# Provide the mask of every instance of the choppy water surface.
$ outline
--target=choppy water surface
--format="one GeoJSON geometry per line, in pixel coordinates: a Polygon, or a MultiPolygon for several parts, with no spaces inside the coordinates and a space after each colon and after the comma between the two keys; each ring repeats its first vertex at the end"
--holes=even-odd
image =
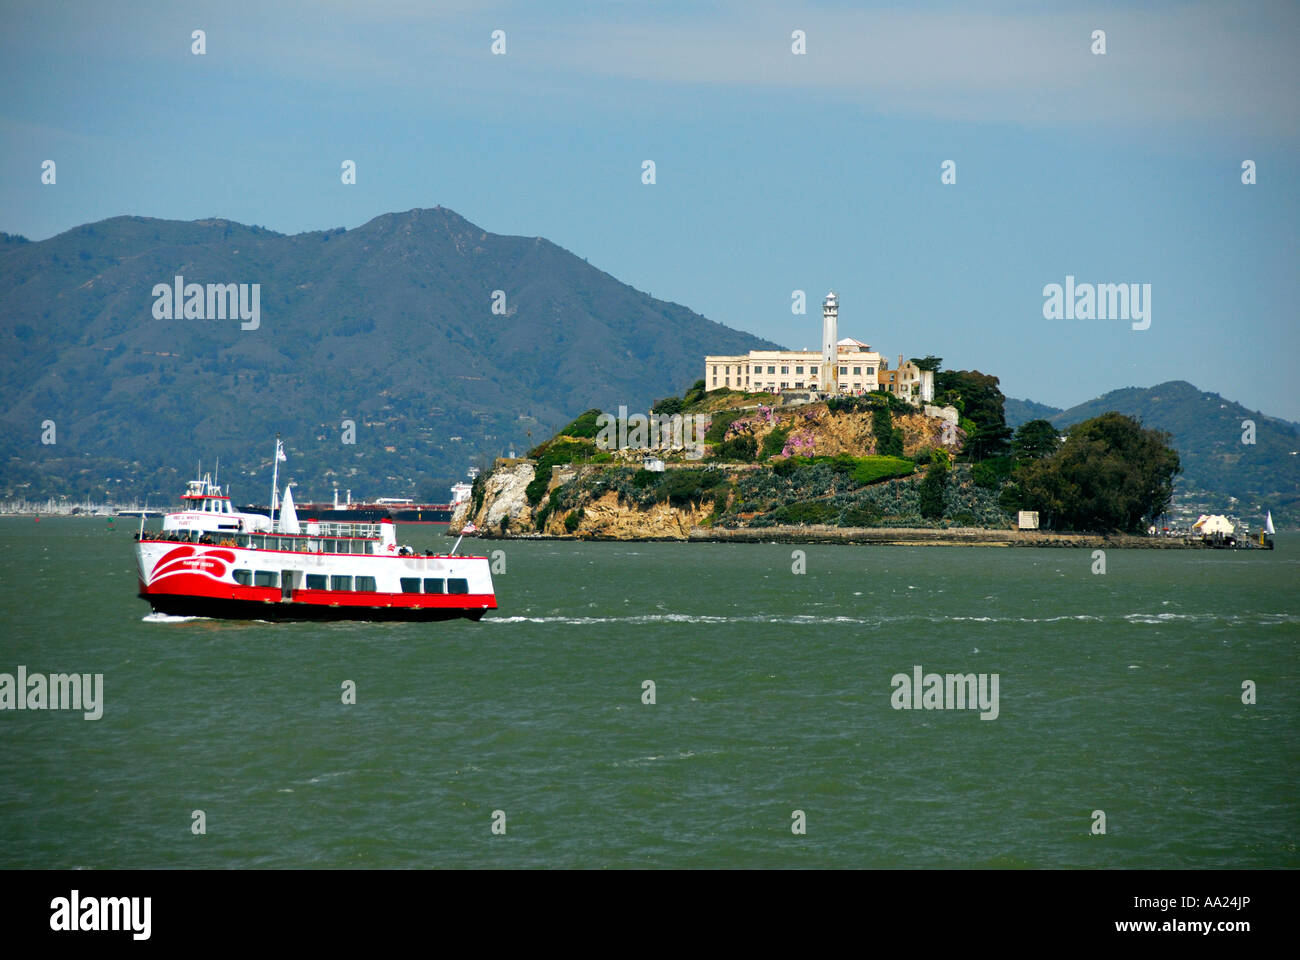
{"type": "MultiPolygon", "coordinates": [[[[496,577],[500,610],[477,625],[270,624],[153,617],[136,595],[129,522],[108,533],[104,520],[0,520],[0,671],[103,673],[104,714],[0,711],[0,867],[424,866],[491,867],[941,867],[1297,867],[1298,675],[1300,540],[1282,537],[1274,553],[1109,551],[1103,576],[1086,550],[687,544],[478,543],[477,550],[505,550],[506,573],[496,577]],[[999,717],[985,721],[974,710],[893,710],[891,678],[919,664],[928,672],[999,674],[999,717]],[[1094,809],[1106,812],[1106,836],[1089,834],[1094,809]],[[805,811],[807,836],[791,834],[792,811],[805,811]],[[191,834],[192,811],[205,811],[207,835],[191,834]],[[1242,681],[1257,683],[1257,704],[1242,704],[1242,681]],[[806,552],[806,574],[792,574],[792,550],[806,552]],[[356,705],[340,702],[345,680],[356,682],[356,705]],[[506,835],[490,832],[496,810],[505,811],[506,835]],[[642,704],[644,680],[654,680],[656,704],[642,704]]],[[[419,547],[446,542],[430,528],[398,528],[419,547]]]]}

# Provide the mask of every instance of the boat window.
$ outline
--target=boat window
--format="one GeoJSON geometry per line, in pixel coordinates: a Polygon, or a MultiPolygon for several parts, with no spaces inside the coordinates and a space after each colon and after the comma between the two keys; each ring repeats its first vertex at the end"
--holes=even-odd
{"type": "Polygon", "coordinates": [[[306,574],[306,589],[311,590],[323,590],[327,589],[327,576],[316,574],[306,574]]]}
{"type": "Polygon", "coordinates": [[[335,553],[335,541],[327,539],[322,541],[323,552],[328,553],[335,553]]]}
{"type": "Polygon", "coordinates": [[[442,594],[446,592],[445,585],[445,580],[442,578],[426,578],[424,581],[424,592],[427,594],[442,594]]]}
{"type": "Polygon", "coordinates": [[[356,590],[360,592],[377,592],[376,579],[371,576],[358,576],[356,579],[356,590]]]}
{"type": "Polygon", "coordinates": [[[336,591],[352,591],[352,576],[341,576],[335,575],[330,577],[330,589],[336,591]]]}
{"type": "Polygon", "coordinates": [[[233,578],[238,585],[249,586],[252,584],[252,571],[245,569],[237,569],[232,571],[233,578]]]}
{"type": "Polygon", "coordinates": [[[420,578],[400,578],[401,591],[404,593],[420,593],[420,578]]]}
{"type": "Polygon", "coordinates": [[[467,579],[461,578],[450,578],[448,581],[448,592],[451,594],[468,594],[468,583],[467,579]]]}
{"type": "Polygon", "coordinates": [[[279,587],[279,573],[276,571],[254,571],[254,585],[261,587],[279,587]]]}

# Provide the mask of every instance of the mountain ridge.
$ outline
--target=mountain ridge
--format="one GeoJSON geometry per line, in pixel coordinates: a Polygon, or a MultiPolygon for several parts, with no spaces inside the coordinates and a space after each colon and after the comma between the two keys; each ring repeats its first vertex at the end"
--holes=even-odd
{"type": "Polygon", "coordinates": [[[154,450],[158,437],[186,437],[185,463],[220,456],[234,474],[257,475],[274,432],[283,433],[294,457],[292,474],[313,496],[324,497],[334,481],[378,495],[439,499],[469,465],[529,444],[529,432],[549,434],[579,410],[598,405],[644,407],[699,378],[703,355],[776,346],[639,291],[544,238],[492,234],[445,207],[384,213],[357,227],[287,234],[220,218],[174,221],[124,215],[76,227],[44,241],[0,245],[0,310],[17,346],[0,360],[0,381],[7,403],[0,496],[47,485],[53,495],[103,494],[140,495],[175,496],[178,466],[154,450]],[[260,327],[243,331],[238,320],[173,320],[154,317],[152,289],[179,276],[187,283],[260,285],[260,327]],[[39,443],[46,420],[56,424],[56,443],[39,443]],[[355,444],[342,443],[347,419],[355,424],[355,444]]]}

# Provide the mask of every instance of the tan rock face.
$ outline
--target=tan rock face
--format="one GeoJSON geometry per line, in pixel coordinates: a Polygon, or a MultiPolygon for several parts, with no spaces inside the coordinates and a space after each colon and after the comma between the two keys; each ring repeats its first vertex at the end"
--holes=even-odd
{"type": "Polygon", "coordinates": [[[450,525],[451,532],[458,533],[466,519],[472,519],[475,525],[481,529],[498,530],[503,518],[509,517],[509,527],[527,526],[532,524],[532,511],[524,491],[535,475],[535,465],[532,461],[524,460],[501,465],[488,477],[484,489],[483,503],[478,513],[470,517],[472,501],[457,507],[450,525]]]}
{"type": "MultiPolygon", "coordinates": [[[[686,540],[690,531],[712,512],[712,505],[685,507],[674,507],[667,504],[655,504],[643,509],[619,503],[617,494],[611,491],[584,506],[584,515],[578,526],[577,534],[618,539],[666,538],[686,540]]],[[[562,517],[548,521],[547,533],[565,534],[562,517]]]]}
{"type": "MultiPolygon", "coordinates": [[[[770,426],[764,425],[753,433],[759,443],[778,426],[788,429],[791,437],[801,433],[812,436],[814,456],[834,456],[841,453],[857,456],[876,455],[878,450],[872,426],[872,415],[868,412],[830,413],[822,403],[787,411],[778,410],[778,423],[770,426]]],[[[892,424],[903,432],[905,457],[912,457],[924,446],[940,446],[943,420],[919,414],[894,415],[892,424]]]]}

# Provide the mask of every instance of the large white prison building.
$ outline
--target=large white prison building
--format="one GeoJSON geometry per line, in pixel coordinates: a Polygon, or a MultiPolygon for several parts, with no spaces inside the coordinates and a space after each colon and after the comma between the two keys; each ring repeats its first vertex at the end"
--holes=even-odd
{"type": "Polygon", "coordinates": [[[920,369],[910,361],[904,363],[900,354],[897,368],[890,370],[887,359],[867,344],[852,338],[837,338],[838,300],[833,291],[823,301],[822,351],[751,351],[746,355],[731,356],[711,355],[705,357],[705,389],[733,388],[752,392],[790,390],[809,390],[824,393],[859,394],[883,388],[909,402],[932,402],[934,395],[934,373],[920,369]]]}

